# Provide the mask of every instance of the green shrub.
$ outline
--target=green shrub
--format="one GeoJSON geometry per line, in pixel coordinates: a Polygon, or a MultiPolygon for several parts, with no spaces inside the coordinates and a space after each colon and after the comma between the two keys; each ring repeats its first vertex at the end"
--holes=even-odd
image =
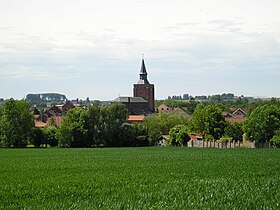
{"type": "Polygon", "coordinates": [[[221,143],[225,143],[233,141],[232,140],[232,138],[228,136],[224,136],[220,138],[217,142],[221,143]]]}
{"type": "Polygon", "coordinates": [[[280,148],[280,130],[277,130],[276,133],[270,141],[271,142],[273,147],[280,148]]]}

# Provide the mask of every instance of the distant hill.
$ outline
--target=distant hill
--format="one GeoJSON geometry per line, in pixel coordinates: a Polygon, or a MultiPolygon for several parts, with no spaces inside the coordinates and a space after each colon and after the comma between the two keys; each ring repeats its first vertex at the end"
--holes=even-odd
{"type": "Polygon", "coordinates": [[[65,102],[67,99],[65,95],[56,93],[43,93],[39,94],[27,94],[26,99],[27,101],[31,103],[44,102],[65,102]]]}

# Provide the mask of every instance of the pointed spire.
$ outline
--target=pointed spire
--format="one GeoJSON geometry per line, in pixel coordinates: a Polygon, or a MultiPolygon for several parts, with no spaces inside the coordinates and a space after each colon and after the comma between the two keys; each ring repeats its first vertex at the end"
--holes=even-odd
{"type": "Polygon", "coordinates": [[[142,59],[141,69],[140,70],[140,74],[146,74],[147,75],[146,67],[145,66],[144,59],[142,59]]]}
{"type": "Polygon", "coordinates": [[[141,56],[143,56],[141,65],[140,74],[139,73],[140,77],[138,83],[139,84],[150,84],[147,78],[147,73],[144,60],[144,54],[141,56]]]}

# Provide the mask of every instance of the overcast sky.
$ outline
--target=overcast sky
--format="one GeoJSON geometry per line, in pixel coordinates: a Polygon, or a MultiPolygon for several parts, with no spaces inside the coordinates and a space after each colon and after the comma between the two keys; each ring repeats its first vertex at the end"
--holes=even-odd
{"type": "Polygon", "coordinates": [[[170,95],[177,95],[187,93],[193,95],[210,95],[230,92],[236,95],[276,97],[280,97],[280,0],[115,0],[0,0],[0,98],[23,98],[29,93],[38,93],[55,92],[65,94],[69,99],[90,97],[90,99],[111,100],[119,96],[131,96],[133,84],[138,82],[142,54],[144,53],[149,82],[155,84],[157,99],[163,99],[170,95]]]}

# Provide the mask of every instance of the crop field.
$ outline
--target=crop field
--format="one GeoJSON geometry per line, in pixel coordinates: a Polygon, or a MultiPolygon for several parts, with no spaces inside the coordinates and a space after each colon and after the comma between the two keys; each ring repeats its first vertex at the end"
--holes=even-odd
{"type": "Polygon", "coordinates": [[[83,149],[0,149],[0,209],[280,209],[280,149],[252,149],[178,148],[168,148],[148,147],[146,148],[105,148],[83,149]]]}

